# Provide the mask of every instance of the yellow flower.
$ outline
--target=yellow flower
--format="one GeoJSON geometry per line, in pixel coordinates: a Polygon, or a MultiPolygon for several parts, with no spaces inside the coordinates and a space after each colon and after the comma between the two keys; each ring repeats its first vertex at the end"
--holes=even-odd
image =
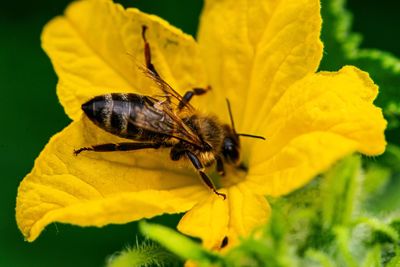
{"type": "Polygon", "coordinates": [[[32,172],[25,177],[18,190],[16,213],[18,226],[28,241],[34,241],[46,225],[55,221],[83,226],[101,226],[112,223],[120,224],[165,213],[187,212],[178,225],[179,231],[201,238],[206,247],[218,248],[226,236],[230,246],[258,225],[263,224],[271,213],[264,195],[279,196],[297,189],[328,168],[337,160],[356,151],[369,155],[381,154],[385,149],[384,131],[386,124],[380,109],[371,104],[379,91],[367,74],[350,65],[337,72],[316,72],[322,55],[322,44],[319,39],[321,24],[319,0],[262,0],[258,1],[234,0],[207,0],[201,17],[198,42],[158,17],[145,14],[135,9],[124,9],[108,0],[83,0],[71,4],[63,16],[55,18],[45,27],[42,37],[43,47],[51,59],[59,79],[57,91],[61,104],[73,122],[51,139],[35,162],[32,172]],[[226,200],[213,194],[201,181],[193,169],[179,166],[170,160],[166,150],[156,150],[104,153],[83,153],[78,157],[73,156],[73,150],[84,146],[113,142],[122,142],[120,138],[100,130],[82,115],[81,104],[97,95],[114,92],[134,92],[149,96],[149,82],[137,66],[137,62],[143,63],[142,25],[148,26],[147,37],[151,46],[154,64],[163,78],[181,93],[193,87],[212,85],[212,90],[207,95],[194,97],[193,103],[201,112],[217,114],[222,121],[230,122],[224,98],[230,99],[237,131],[266,136],[268,141],[241,138],[243,162],[248,166],[248,173],[228,169],[226,176],[220,179],[220,191],[228,195],[226,200]]]}

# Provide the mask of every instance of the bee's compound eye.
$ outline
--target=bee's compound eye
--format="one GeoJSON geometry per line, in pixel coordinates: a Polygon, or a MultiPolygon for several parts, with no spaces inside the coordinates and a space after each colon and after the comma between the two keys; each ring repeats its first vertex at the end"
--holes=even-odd
{"type": "Polygon", "coordinates": [[[237,143],[231,138],[230,137],[226,137],[224,140],[223,147],[223,152],[224,158],[228,161],[226,162],[232,163],[234,164],[238,162],[240,157],[239,152],[239,147],[237,143]]]}

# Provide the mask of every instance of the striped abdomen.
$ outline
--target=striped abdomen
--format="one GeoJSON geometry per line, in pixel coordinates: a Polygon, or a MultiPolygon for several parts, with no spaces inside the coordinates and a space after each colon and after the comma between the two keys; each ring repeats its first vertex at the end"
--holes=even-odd
{"type": "Polygon", "coordinates": [[[148,140],[160,140],[167,139],[173,132],[173,124],[168,116],[163,111],[154,108],[155,100],[146,96],[131,94],[113,93],[95,97],[82,105],[82,109],[90,120],[103,129],[113,134],[126,138],[143,141],[148,140]]]}

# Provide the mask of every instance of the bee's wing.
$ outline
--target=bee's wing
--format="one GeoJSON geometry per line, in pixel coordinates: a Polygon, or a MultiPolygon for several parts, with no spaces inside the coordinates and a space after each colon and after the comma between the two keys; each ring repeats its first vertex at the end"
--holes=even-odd
{"type": "Polygon", "coordinates": [[[179,104],[184,98],[176,91],[163,79],[157,74],[147,68],[142,68],[141,66],[142,71],[156,84],[157,88],[162,90],[163,95],[155,96],[151,98],[158,101],[154,103],[153,108],[160,110],[167,114],[175,126],[174,131],[174,135],[170,137],[173,137],[179,139],[200,147],[204,145],[200,137],[196,134],[184,123],[179,115],[184,113],[188,116],[195,113],[195,109],[190,103],[186,103],[182,109],[178,109],[179,104]]]}
{"type": "Polygon", "coordinates": [[[141,111],[141,116],[136,116],[135,119],[129,119],[129,123],[130,123],[139,128],[152,132],[164,134],[171,137],[190,143],[196,146],[201,146],[202,143],[198,135],[195,134],[170,107],[170,105],[164,100],[159,100],[155,98],[151,98],[152,103],[145,103],[145,107],[141,111]]]}
{"type": "Polygon", "coordinates": [[[176,125],[175,132],[176,138],[180,139],[195,145],[198,146],[202,147],[204,145],[203,144],[199,136],[192,131],[182,120],[174,111],[170,109],[168,105],[164,104],[162,104],[162,110],[173,120],[176,125]]]}
{"type": "Polygon", "coordinates": [[[175,90],[163,79],[158,75],[150,70],[146,68],[141,68],[142,70],[146,75],[148,77],[153,81],[156,83],[157,87],[161,89],[164,95],[162,96],[166,98],[168,104],[172,105],[171,106],[170,108],[178,112],[184,112],[184,111],[193,113],[195,110],[193,106],[189,103],[186,103],[184,107],[180,110],[176,109],[181,101],[182,101],[183,97],[175,90]]]}

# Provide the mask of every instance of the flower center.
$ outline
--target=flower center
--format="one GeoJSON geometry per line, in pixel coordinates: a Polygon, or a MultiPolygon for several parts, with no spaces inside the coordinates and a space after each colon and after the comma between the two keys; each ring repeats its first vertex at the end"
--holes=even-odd
{"type": "Polygon", "coordinates": [[[243,165],[244,166],[237,167],[229,165],[230,166],[226,166],[225,175],[223,176],[218,176],[218,182],[220,183],[216,183],[221,186],[219,187],[226,188],[235,185],[245,180],[246,177],[248,172],[247,166],[243,165]]]}

